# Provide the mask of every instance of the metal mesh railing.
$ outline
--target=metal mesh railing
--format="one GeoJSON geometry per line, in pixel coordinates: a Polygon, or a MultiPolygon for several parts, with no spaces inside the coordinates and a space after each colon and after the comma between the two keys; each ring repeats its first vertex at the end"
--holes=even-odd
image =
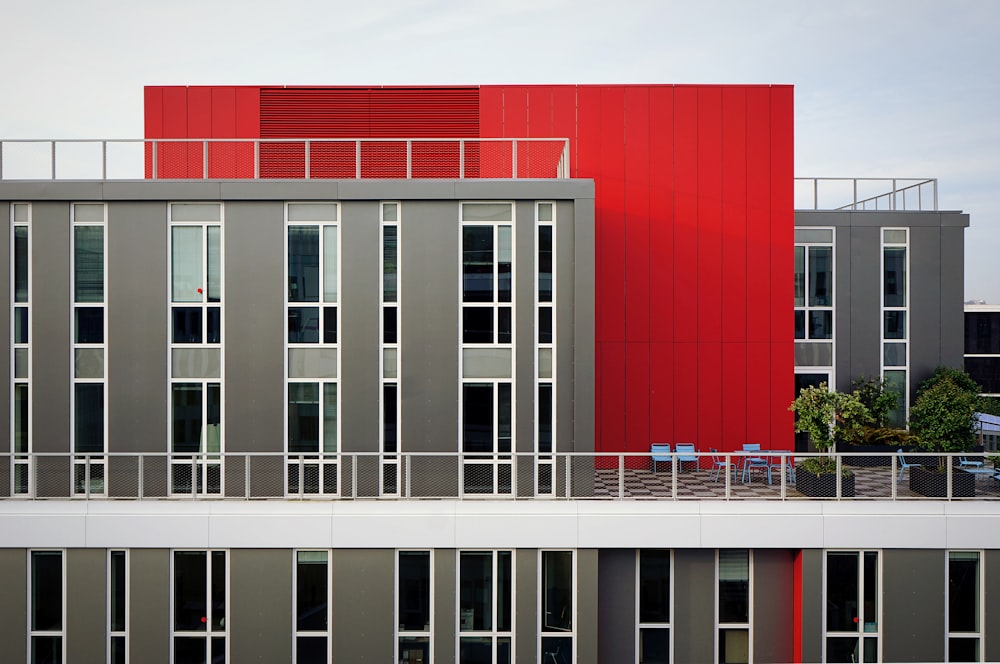
{"type": "Polygon", "coordinates": [[[796,209],[805,210],[897,211],[938,211],[937,179],[931,178],[843,178],[823,177],[819,178],[795,178],[794,204],[796,209]]]}
{"type": "Polygon", "coordinates": [[[383,455],[375,453],[345,453],[330,455],[294,455],[255,453],[234,453],[194,455],[142,454],[73,455],[69,454],[0,454],[0,498],[53,499],[367,499],[484,499],[789,500],[851,500],[1000,499],[1000,471],[991,455],[979,454],[958,455],[878,453],[805,454],[764,450],[715,454],[687,453],[654,463],[648,453],[498,454],[410,453],[383,455]]]}
{"type": "Polygon", "coordinates": [[[116,139],[0,140],[0,180],[200,179],[366,179],[487,178],[502,179],[535,178],[569,178],[569,140],[562,138],[495,138],[459,139],[455,138],[301,139],[189,139],[116,139]]]}

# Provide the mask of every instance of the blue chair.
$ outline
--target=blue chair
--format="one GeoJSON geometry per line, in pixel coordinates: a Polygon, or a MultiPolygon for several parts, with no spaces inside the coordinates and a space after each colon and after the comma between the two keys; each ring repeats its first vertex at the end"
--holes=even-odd
{"type": "Polygon", "coordinates": [[[897,483],[902,483],[905,471],[910,468],[922,465],[918,463],[908,463],[903,455],[903,451],[900,447],[897,453],[900,467],[900,472],[899,477],[897,483]]]}
{"type": "Polygon", "coordinates": [[[796,484],[794,460],[789,450],[771,450],[769,460],[769,467],[771,471],[778,470],[779,473],[783,472],[787,472],[787,480],[789,484],[796,484]]]}
{"type": "Polygon", "coordinates": [[[982,460],[970,460],[965,456],[958,457],[959,466],[962,468],[982,468],[984,464],[982,460]]]}
{"type": "Polygon", "coordinates": [[[726,472],[728,464],[727,460],[719,454],[717,448],[710,448],[710,452],[712,453],[712,466],[710,476],[710,480],[717,483],[722,473],[726,472]]]}
{"type": "Polygon", "coordinates": [[[691,463],[695,464],[695,470],[698,466],[698,458],[696,454],[696,449],[694,443],[677,443],[675,449],[677,453],[678,473],[683,472],[683,463],[691,463]]]}
{"type": "MultiPolygon", "coordinates": [[[[760,456],[744,456],[742,462],[742,483],[752,482],[752,475],[755,470],[766,473],[768,484],[771,484],[771,471],[768,459],[760,456]]],[[[743,444],[743,452],[760,452],[761,448],[760,444],[743,444]]]]}
{"type": "Polygon", "coordinates": [[[653,463],[653,473],[657,472],[658,464],[661,463],[673,464],[673,457],[671,453],[671,447],[669,443],[652,443],[651,446],[650,452],[653,463]]]}

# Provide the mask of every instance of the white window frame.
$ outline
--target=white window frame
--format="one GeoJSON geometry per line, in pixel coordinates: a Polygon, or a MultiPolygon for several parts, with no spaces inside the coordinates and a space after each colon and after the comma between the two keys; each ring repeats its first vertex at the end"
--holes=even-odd
{"type": "Polygon", "coordinates": [[[186,201],[168,203],[167,260],[168,343],[170,348],[220,348],[220,376],[224,375],[224,341],[226,337],[225,322],[225,308],[226,295],[225,272],[226,255],[225,246],[225,204],[220,202],[203,202],[186,201]],[[173,229],[180,227],[196,227],[202,229],[202,273],[204,282],[201,302],[174,302],[173,295],[173,229]],[[176,343],[173,338],[173,309],[178,308],[198,308],[202,308],[201,323],[203,340],[199,343],[176,343]],[[208,302],[209,261],[208,229],[215,226],[219,227],[219,302],[208,302]],[[219,207],[219,220],[187,221],[174,221],[173,216],[174,205],[210,205],[219,207]],[[212,308],[219,308],[219,342],[208,342],[208,311],[212,308]]]}
{"type": "Polygon", "coordinates": [[[9,274],[10,282],[9,300],[10,304],[10,371],[11,389],[10,402],[11,414],[9,426],[12,456],[10,486],[12,496],[32,496],[34,491],[33,472],[35,465],[32,455],[33,447],[32,349],[31,342],[34,316],[31,308],[33,286],[32,231],[32,207],[31,203],[13,202],[10,207],[10,219],[9,237],[11,257],[9,274]],[[15,283],[15,228],[26,228],[27,242],[27,298],[25,302],[16,302],[15,283]],[[26,386],[27,404],[27,422],[23,423],[27,430],[26,450],[18,453],[15,448],[16,416],[16,388],[21,385],[26,386]],[[16,335],[16,320],[15,311],[23,307],[27,313],[27,342],[15,343],[16,335]],[[19,351],[23,351],[25,358],[25,377],[21,378],[16,377],[16,357],[19,351]],[[18,490],[17,475],[23,467],[26,479],[22,489],[18,490]],[[26,211],[26,218],[15,221],[19,210],[26,211]]]}
{"type": "Polygon", "coordinates": [[[668,630],[669,644],[669,661],[674,661],[674,631],[673,627],[675,606],[674,595],[675,584],[674,579],[675,569],[673,549],[646,549],[651,550],[666,551],[669,555],[669,621],[665,623],[641,622],[641,590],[642,586],[641,567],[641,556],[643,549],[635,549],[635,608],[636,624],[634,649],[636,664],[641,664],[640,654],[641,642],[641,633],[645,630],[668,630]]]}
{"type": "Polygon", "coordinates": [[[794,242],[794,248],[803,248],[804,288],[803,306],[794,306],[794,312],[804,311],[806,336],[802,339],[794,338],[794,345],[802,344],[829,345],[831,349],[831,361],[830,365],[801,366],[796,364],[795,373],[827,373],[829,377],[828,382],[829,389],[834,389],[836,382],[837,335],[836,330],[837,315],[836,300],[838,290],[836,270],[837,250],[836,235],[837,229],[833,227],[819,227],[806,226],[794,228],[797,231],[828,231],[831,235],[830,242],[794,242]],[[832,291],[831,306],[813,306],[809,304],[809,292],[810,288],[809,277],[809,248],[831,248],[831,282],[830,287],[832,291]],[[809,339],[809,320],[811,311],[831,311],[831,339],[809,339]]]}
{"type": "Polygon", "coordinates": [[[175,658],[175,637],[181,637],[202,638],[205,642],[206,654],[206,661],[211,661],[211,639],[222,637],[225,641],[225,661],[230,662],[230,640],[228,632],[232,606],[231,597],[231,559],[229,549],[191,549],[170,549],[169,575],[169,624],[170,628],[169,637],[170,641],[169,645],[170,661],[173,662],[175,658]],[[212,576],[212,554],[218,552],[225,553],[226,574],[225,579],[225,625],[223,630],[211,630],[212,620],[207,620],[206,631],[176,631],[175,626],[175,603],[176,599],[175,570],[175,553],[204,553],[206,562],[206,604],[210,614],[212,596],[211,592],[212,576]]]}
{"type": "Polygon", "coordinates": [[[123,638],[125,645],[125,660],[123,664],[127,664],[130,660],[129,648],[130,642],[129,636],[130,610],[130,590],[131,586],[130,571],[130,551],[126,549],[108,549],[107,554],[107,620],[108,630],[106,643],[107,655],[107,663],[112,664],[112,643],[115,638],[123,638]],[[124,606],[124,630],[112,630],[112,606],[113,602],[112,585],[112,553],[120,553],[124,554],[125,577],[124,592],[125,601],[124,606]]]}
{"type": "MultiPolygon", "coordinates": [[[[401,233],[402,205],[400,201],[382,201],[379,206],[380,214],[379,291],[380,305],[379,328],[380,349],[379,362],[380,392],[379,404],[380,410],[379,442],[380,458],[380,477],[379,484],[381,495],[400,495],[402,476],[400,464],[402,450],[401,403],[401,360],[400,356],[402,329],[401,233]],[[384,261],[385,241],[385,231],[387,227],[395,228],[396,237],[396,297],[394,302],[385,302],[385,265],[384,261]],[[396,389],[395,411],[396,423],[396,452],[387,452],[385,446],[385,403],[383,398],[384,388],[393,385],[396,389]],[[387,344],[385,333],[385,312],[387,308],[396,308],[396,342],[387,344]],[[396,213],[396,220],[388,220],[386,210],[394,205],[396,213]],[[388,361],[387,354],[392,354],[394,366],[390,367],[388,361]],[[394,474],[395,482],[389,482],[386,478],[388,474],[394,474]]],[[[411,477],[407,472],[407,481],[411,477]]]]}
{"type": "Polygon", "coordinates": [[[28,664],[32,664],[33,642],[34,637],[56,637],[60,638],[61,656],[63,662],[67,661],[66,637],[67,619],[67,549],[27,549],[26,586],[26,593],[27,597],[26,606],[27,629],[26,660],[28,664]],[[33,609],[32,594],[32,556],[36,553],[56,553],[60,554],[61,570],[61,630],[34,630],[31,625],[33,609]]]}
{"type": "Polygon", "coordinates": [[[516,582],[516,549],[463,549],[456,552],[456,609],[455,644],[456,662],[459,662],[462,638],[492,639],[492,664],[498,664],[497,652],[499,639],[507,637],[510,641],[511,660],[515,660],[516,650],[515,631],[517,589],[516,582]],[[461,554],[491,554],[492,570],[491,608],[492,626],[491,630],[477,630],[462,631],[461,600],[461,554]],[[511,562],[510,580],[511,588],[510,608],[511,616],[511,630],[503,631],[497,629],[499,600],[498,583],[499,553],[509,553],[511,562]]]}
{"type": "Polygon", "coordinates": [[[903,393],[899,395],[898,408],[901,412],[902,421],[908,424],[909,401],[911,374],[910,368],[911,342],[910,328],[911,320],[910,304],[911,298],[911,256],[909,227],[881,227],[879,231],[880,242],[879,319],[880,337],[881,341],[879,351],[880,375],[884,380],[886,371],[904,371],[904,382],[903,393]],[[905,264],[904,305],[900,307],[885,307],[885,252],[886,248],[903,248],[905,252],[905,264]],[[886,339],[885,334],[885,315],[887,311],[896,311],[903,312],[905,317],[904,335],[903,339],[886,339]],[[905,364],[889,366],[885,365],[885,349],[888,344],[905,344],[905,364]],[[905,232],[906,242],[886,242],[886,231],[905,232]]]}
{"type": "Polygon", "coordinates": [[[225,388],[222,379],[191,379],[171,378],[168,393],[168,454],[170,461],[168,472],[168,486],[171,495],[215,497],[225,497],[225,388]],[[174,452],[173,447],[174,413],[173,408],[173,395],[174,387],[183,384],[200,386],[202,395],[201,406],[201,418],[202,426],[200,452],[174,452]],[[220,394],[219,439],[219,452],[209,451],[206,430],[208,419],[208,389],[210,385],[218,385],[220,394]],[[191,475],[191,488],[187,491],[179,491],[175,489],[174,472],[183,468],[188,468],[191,475]],[[217,485],[210,482],[211,474],[217,472],[219,477],[217,485]]]}
{"type": "Polygon", "coordinates": [[[823,599],[822,622],[822,640],[821,644],[822,662],[827,662],[828,639],[840,637],[858,639],[858,648],[859,658],[863,660],[864,639],[875,638],[877,643],[877,652],[876,661],[882,661],[883,638],[881,629],[883,621],[883,572],[884,558],[882,549],[823,549],[822,572],[822,595],[823,599]],[[866,632],[859,619],[859,630],[855,632],[831,632],[827,630],[827,620],[828,556],[832,553],[853,553],[858,555],[858,586],[859,618],[865,595],[864,574],[864,553],[875,552],[878,557],[876,572],[876,595],[878,599],[877,616],[877,629],[872,632],[866,632]]]}
{"type": "Polygon", "coordinates": [[[714,634],[715,661],[719,661],[721,650],[721,630],[746,630],[748,637],[748,664],[754,664],[754,632],[753,628],[754,608],[754,549],[728,548],[724,550],[746,550],[748,554],[748,604],[747,608],[748,622],[742,623],[722,623],[720,616],[720,602],[721,580],[720,566],[722,549],[715,549],[715,570],[714,621],[715,625],[714,634]]]}
{"type": "Polygon", "coordinates": [[[108,354],[107,349],[108,327],[108,246],[107,203],[84,203],[88,206],[102,205],[103,210],[102,221],[78,221],[76,217],[77,203],[71,203],[70,293],[70,365],[71,386],[70,393],[70,452],[73,456],[72,495],[94,496],[106,495],[107,491],[108,410],[108,354]],[[77,303],[75,295],[76,279],[76,231],[77,227],[101,227],[103,243],[103,279],[104,296],[101,303],[77,303]],[[76,453],[76,419],[77,415],[76,388],[77,384],[100,384],[103,388],[103,440],[101,453],[76,453]],[[76,337],[76,318],[78,309],[101,309],[103,320],[103,341],[99,343],[78,343],[76,337]],[[76,352],[83,349],[101,349],[103,357],[102,378],[81,378],[76,376],[76,352]],[[78,487],[77,474],[83,472],[82,492],[78,487]],[[100,479],[95,479],[95,469],[100,479]]]}
{"type": "Polygon", "coordinates": [[[576,662],[577,652],[576,634],[578,625],[578,605],[579,597],[578,574],[578,555],[577,549],[547,548],[538,550],[537,563],[537,573],[536,612],[538,617],[537,628],[536,661],[542,662],[542,643],[545,636],[570,638],[572,646],[572,652],[569,661],[576,662]],[[572,562],[572,629],[568,631],[544,631],[545,592],[544,581],[544,556],[545,552],[570,552],[572,562]]]}
{"type": "Polygon", "coordinates": [[[425,664],[429,664],[435,661],[434,653],[435,591],[435,551],[431,549],[396,549],[394,559],[394,658],[394,662],[401,662],[399,647],[401,638],[427,638],[429,646],[428,648],[429,654],[425,664]],[[428,591],[429,621],[428,629],[419,631],[400,630],[399,610],[400,594],[399,559],[401,554],[407,553],[428,553],[429,587],[428,591]]]}
{"type": "Polygon", "coordinates": [[[332,661],[332,621],[333,599],[332,584],[333,580],[332,569],[332,551],[324,549],[292,549],[292,565],[293,569],[292,586],[292,664],[298,664],[298,637],[322,637],[326,638],[327,656],[327,661],[332,661]],[[327,556],[325,564],[326,568],[326,585],[327,627],[326,631],[304,630],[298,630],[298,570],[299,564],[298,557],[300,553],[322,553],[327,556]]]}
{"type": "Polygon", "coordinates": [[[985,662],[985,631],[984,627],[986,612],[986,606],[985,595],[986,591],[985,576],[985,550],[979,549],[957,549],[946,551],[945,562],[945,600],[944,604],[945,614],[945,662],[949,662],[950,642],[952,638],[958,638],[978,641],[978,662],[985,662]],[[951,632],[950,627],[950,565],[952,553],[973,553],[977,555],[978,577],[978,632],[951,632]]]}
{"type": "Polygon", "coordinates": [[[534,206],[535,222],[535,260],[534,319],[533,333],[535,371],[534,428],[535,475],[534,482],[536,496],[555,497],[557,489],[555,455],[557,448],[557,363],[556,350],[557,328],[557,278],[556,271],[557,224],[557,206],[555,201],[537,201],[534,206]],[[551,300],[543,303],[540,298],[541,284],[541,276],[538,258],[540,250],[540,229],[544,226],[549,227],[551,231],[552,270],[551,275],[551,300]],[[539,416],[540,390],[543,384],[551,387],[551,453],[542,454],[540,447],[540,420],[539,416]],[[551,342],[542,344],[539,340],[539,328],[540,312],[543,307],[551,309],[551,342]],[[541,364],[540,357],[543,352],[549,353],[550,375],[544,379],[541,375],[541,364]],[[540,207],[544,205],[551,206],[551,220],[541,221],[540,207]],[[543,473],[547,473],[549,477],[548,489],[544,491],[541,479],[543,473]]]}
{"type": "Polygon", "coordinates": [[[288,378],[285,386],[286,398],[284,404],[285,410],[285,487],[286,495],[302,498],[340,495],[342,484],[342,466],[340,462],[341,438],[341,393],[339,379],[294,379],[288,378]],[[316,452],[293,452],[289,450],[289,430],[290,386],[294,384],[307,384],[316,385],[318,390],[318,410],[317,414],[318,448],[316,452]],[[337,416],[336,430],[337,450],[333,452],[323,451],[325,432],[325,402],[326,388],[329,384],[336,387],[337,400],[336,407],[337,416]],[[333,468],[335,487],[329,487],[326,481],[326,473],[329,468],[333,468]],[[307,481],[307,476],[316,475],[316,490],[312,491],[307,481]],[[297,489],[293,490],[290,486],[293,468],[297,478],[297,489]]]}

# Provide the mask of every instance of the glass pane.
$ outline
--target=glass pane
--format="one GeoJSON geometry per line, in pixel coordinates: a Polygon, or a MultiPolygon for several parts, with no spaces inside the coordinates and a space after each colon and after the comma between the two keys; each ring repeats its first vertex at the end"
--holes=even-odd
{"type": "Polygon", "coordinates": [[[463,307],[462,311],[463,319],[463,343],[493,343],[493,307],[463,307]]]}
{"type": "Polygon", "coordinates": [[[809,247],[809,273],[808,277],[809,287],[809,306],[833,306],[832,247],[809,247]]]}
{"type": "Polygon", "coordinates": [[[62,553],[57,551],[32,551],[31,556],[31,612],[30,629],[34,631],[60,631],[62,627],[63,580],[62,553]]]}
{"type": "Polygon", "coordinates": [[[203,388],[201,384],[175,383],[172,387],[172,451],[176,453],[196,453],[200,451],[203,419],[202,406],[203,388]]]}
{"type": "Polygon", "coordinates": [[[14,312],[14,343],[24,344],[29,343],[28,323],[29,321],[29,309],[26,307],[15,307],[14,312]]]}
{"type": "Polygon", "coordinates": [[[975,552],[950,552],[949,556],[948,571],[948,597],[949,617],[948,628],[949,632],[979,632],[979,608],[980,604],[979,591],[980,586],[979,573],[979,554],[975,552]]]}
{"type": "Polygon", "coordinates": [[[538,452],[543,454],[551,453],[552,449],[553,428],[552,391],[552,385],[549,383],[540,383],[538,386],[538,452]]]}
{"type": "Polygon", "coordinates": [[[14,453],[27,453],[29,450],[29,409],[28,384],[14,384],[14,453]]]}
{"type": "Polygon", "coordinates": [[[494,301],[493,288],[493,226],[465,226],[463,230],[463,302],[490,302],[494,301]]]}
{"type": "Polygon", "coordinates": [[[383,451],[387,453],[395,453],[397,450],[397,386],[394,384],[384,384],[383,389],[383,451]]]}
{"type": "Polygon", "coordinates": [[[124,636],[113,636],[111,639],[111,655],[110,664],[126,664],[127,659],[126,654],[126,640],[124,636]]]}
{"type": "MultiPolygon", "coordinates": [[[[462,552],[460,556],[459,605],[459,631],[491,631],[493,627],[493,554],[489,552],[462,552]]],[[[492,661],[490,656],[486,661],[492,661]]]]}
{"type": "Polygon", "coordinates": [[[206,639],[202,637],[175,637],[174,642],[174,659],[172,664],[206,664],[206,651],[208,644],[206,639]]]}
{"type": "MultiPolygon", "coordinates": [[[[398,631],[430,631],[430,552],[400,552],[398,560],[398,631]]],[[[400,648],[402,657],[404,639],[400,639],[400,648]]],[[[423,643],[418,640],[408,643],[423,643]]]]}
{"type": "MultiPolygon", "coordinates": [[[[110,630],[114,632],[123,632],[126,628],[126,553],[122,551],[111,551],[110,556],[110,581],[111,585],[110,596],[110,630]]],[[[120,660],[124,663],[124,659],[120,660]]]]}
{"type": "Polygon", "coordinates": [[[221,386],[217,383],[207,383],[207,424],[205,436],[205,450],[209,452],[221,452],[221,386]]]}
{"type": "Polygon", "coordinates": [[[670,550],[641,550],[639,568],[639,623],[670,623],[670,550]]]}
{"type": "MultiPolygon", "coordinates": [[[[857,552],[829,552],[827,556],[826,585],[827,631],[852,632],[859,632],[859,557],[857,552]]],[[[858,640],[850,639],[856,649],[858,640]]]]}
{"type": "Polygon", "coordinates": [[[500,226],[498,229],[498,301],[503,302],[511,302],[512,276],[512,228],[509,226],[500,226]]]}
{"type": "Polygon", "coordinates": [[[319,226],[289,226],[288,231],[288,302],[319,302],[319,226]]]}
{"type": "Polygon", "coordinates": [[[721,629],[719,639],[719,662],[725,664],[747,664],[749,661],[749,632],[745,629],[721,629]]]}
{"type": "Polygon", "coordinates": [[[497,656],[496,660],[497,664],[512,664],[512,641],[510,637],[498,637],[496,650],[497,652],[497,656]]]}
{"type": "Polygon", "coordinates": [[[337,343],[338,317],[337,319],[338,308],[335,306],[327,306],[323,308],[323,315],[324,319],[323,326],[323,342],[329,344],[337,343]]]}
{"type": "Polygon", "coordinates": [[[336,226],[323,226],[324,256],[323,277],[324,281],[323,294],[323,302],[338,303],[338,239],[336,226]]]}
{"type": "Polygon", "coordinates": [[[397,294],[397,228],[394,226],[385,226],[383,229],[383,302],[396,302],[397,294]]]}
{"type": "Polygon", "coordinates": [[[670,645],[669,640],[669,629],[652,629],[644,628],[640,630],[639,645],[639,664],[669,664],[670,645]]]}
{"type": "Polygon", "coordinates": [[[104,230],[102,226],[75,226],[74,231],[74,301],[78,303],[103,302],[104,292],[104,230]]]}
{"type": "Polygon", "coordinates": [[[100,344],[104,342],[104,312],[103,307],[79,307],[75,309],[75,343],[90,344],[100,344]]]}
{"type": "Polygon", "coordinates": [[[336,453],[338,450],[338,385],[335,383],[324,383],[323,387],[324,397],[323,422],[323,451],[327,453],[336,453]]]}
{"type": "Polygon", "coordinates": [[[980,651],[980,640],[977,638],[957,638],[953,637],[948,639],[948,662],[980,662],[979,649],[980,651]]]}
{"type": "Polygon", "coordinates": [[[463,451],[467,453],[492,453],[494,449],[493,440],[493,384],[485,384],[465,383],[463,387],[463,451]]]}
{"type": "Polygon", "coordinates": [[[288,453],[314,453],[319,451],[319,385],[315,383],[290,383],[288,385],[288,453]]]}
{"type": "Polygon", "coordinates": [[[327,664],[328,660],[327,653],[327,641],[326,637],[307,636],[299,636],[296,640],[296,664],[327,664]]]}
{"type": "Polygon", "coordinates": [[[719,551],[719,623],[745,623],[749,621],[749,551],[744,549],[728,550],[724,549],[719,551]]]}
{"type": "Polygon", "coordinates": [[[75,391],[75,408],[74,451],[78,453],[104,453],[104,385],[100,383],[76,383],[74,387],[75,391]]]}
{"type": "Polygon", "coordinates": [[[512,203],[462,203],[462,217],[464,221],[512,221],[512,203]]]}
{"type": "Polygon", "coordinates": [[[907,231],[904,229],[885,229],[883,232],[884,242],[888,244],[905,244],[907,240],[907,231]]]}
{"type": "Polygon", "coordinates": [[[220,307],[207,307],[207,329],[206,342],[211,343],[221,343],[221,311],[220,307]]]}
{"type": "Polygon", "coordinates": [[[296,581],[296,629],[302,631],[326,631],[328,627],[328,565],[326,552],[299,552],[297,556],[296,581]]]}
{"type": "Polygon", "coordinates": [[[508,344],[512,342],[512,311],[511,307],[499,307],[497,310],[498,322],[497,329],[498,327],[497,343],[508,344]]]}
{"type": "Polygon", "coordinates": [[[80,203],[74,205],[73,216],[74,222],[104,222],[104,204],[96,204],[80,203]]]}
{"type": "Polygon", "coordinates": [[[464,637],[459,639],[459,655],[458,660],[459,664],[492,664],[493,660],[492,649],[492,638],[488,637],[464,637]]]}
{"type": "Polygon", "coordinates": [[[218,226],[209,226],[207,229],[207,241],[208,245],[207,262],[208,278],[207,282],[208,290],[208,302],[221,302],[221,283],[222,279],[221,270],[221,228],[218,226]]]}
{"type": "Polygon", "coordinates": [[[538,308],[538,343],[543,344],[552,343],[552,307],[543,306],[538,308]]]}
{"type": "Polygon", "coordinates": [[[171,219],[174,221],[221,221],[221,205],[216,203],[175,203],[171,205],[171,219]]]}
{"type": "Polygon", "coordinates": [[[890,248],[886,247],[884,251],[884,307],[906,307],[906,248],[890,248]]]}
{"type": "Polygon", "coordinates": [[[393,222],[398,221],[398,205],[395,203],[383,203],[382,208],[383,215],[382,217],[384,222],[393,222]]]}
{"type": "MultiPolygon", "coordinates": [[[[174,555],[174,630],[179,631],[205,631],[208,622],[206,597],[207,583],[207,553],[202,551],[176,551],[174,555]]],[[[204,641],[198,639],[199,643],[204,644],[204,641]]]]}
{"type": "Polygon", "coordinates": [[[383,342],[387,344],[393,344],[397,343],[397,307],[393,306],[387,306],[383,308],[383,342]]]}
{"type": "Polygon", "coordinates": [[[878,552],[869,551],[863,554],[863,568],[864,600],[861,617],[863,622],[863,632],[877,632],[879,615],[878,598],[878,552]]]}
{"type": "Polygon", "coordinates": [[[806,315],[806,310],[796,310],[794,313],[794,339],[806,339],[805,323],[806,315]]]}
{"type": "Polygon", "coordinates": [[[538,210],[538,220],[541,222],[549,222],[553,221],[553,203],[539,203],[537,208],[538,210]]]}
{"type": "MultiPolygon", "coordinates": [[[[571,551],[542,551],[542,609],[543,613],[542,632],[572,631],[573,626],[573,576],[571,551]]],[[[544,652],[546,638],[542,640],[544,652]]],[[[557,657],[554,661],[563,661],[557,657]]]]}
{"type": "MultiPolygon", "coordinates": [[[[14,348],[14,379],[28,379],[28,348],[14,348]]],[[[77,365],[79,365],[79,356],[80,350],[77,350],[77,365]]],[[[86,350],[95,350],[93,349],[83,349],[86,350]]],[[[103,360],[101,364],[103,368],[103,360]]],[[[76,374],[79,378],[79,373],[76,374]]]]}
{"type": "Polygon", "coordinates": [[[882,375],[887,384],[887,388],[892,390],[899,396],[896,407],[890,410],[889,417],[890,423],[894,426],[901,428],[905,425],[906,410],[904,405],[908,402],[908,397],[906,387],[906,370],[885,370],[882,375]]]}
{"type": "Polygon", "coordinates": [[[14,302],[28,303],[28,273],[29,265],[28,232],[28,226],[14,226],[14,302]]]}
{"type": "Polygon", "coordinates": [[[203,229],[198,226],[174,226],[172,230],[172,242],[171,246],[172,258],[171,268],[172,272],[172,302],[202,302],[204,285],[203,274],[203,229]]]}
{"type": "Polygon", "coordinates": [[[809,339],[832,339],[833,335],[832,320],[832,311],[828,310],[814,310],[809,312],[809,339]]]}
{"type": "Polygon", "coordinates": [[[389,379],[397,377],[397,348],[383,348],[383,377],[389,379]]]}
{"type": "Polygon", "coordinates": [[[883,362],[884,366],[906,366],[906,343],[885,343],[883,346],[883,362]]]}
{"type": "Polygon", "coordinates": [[[834,664],[859,662],[858,643],[859,639],[856,637],[827,637],[827,643],[826,662],[834,664]]]}
{"type": "Polygon", "coordinates": [[[576,661],[573,656],[573,641],[572,637],[560,636],[543,636],[541,640],[541,647],[542,661],[548,664],[571,664],[576,661]]]}
{"type": "Polygon", "coordinates": [[[833,229],[796,228],[794,231],[794,242],[799,243],[833,243],[833,229]]]}
{"type": "Polygon", "coordinates": [[[319,343],[319,307],[289,307],[288,312],[288,343],[319,343]]]}
{"type": "Polygon", "coordinates": [[[399,637],[399,659],[402,664],[430,664],[430,643],[428,637],[399,637]]]}
{"type": "MultiPolygon", "coordinates": [[[[211,556],[211,569],[212,573],[211,584],[211,630],[216,631],[225,631],[226,603],[226,553],[222,551],[212,551],[211,556]]],[[[213,642],[213,651],[215,650],[213,642]]]]}
{"type": "Polygon", "coordinates": [[[552,302],[552,297],[552,226],[539,226],[538,231],[538,300],[541,302],[552,302]]]}
{"type": "Polygon", "coordinates": [[[60,664],[62,661],[62,637],[58,636],[31,636],[31,664],[60,664]]]}
{"type": "Polygon", "coordinates": [[[509,383],[499,383],[497,386],[498,393],[497,416],[497,434],[498,438],[497,443],[497,451],[501,453],[508,453],[511,451],[512,431],[512,385],[509,383]]]}
{"type": "Polygon", "coordinates": [[[805,247],[797,246],[794,249],[794,306],[798,307],[805,306],[805,247]]]}
{"type": "Polygon", "coordinates": [[[499,551],[497,555],[497,622],[496,629],[500,632],[509,632],[513,631],[512,617],[513,605],[512,551],[499,551]]]}
{"type": "Polygon", "coordinates": [[[172,309],[173,327],[172,325],[173,335],[172,339],[174,343],[202,343],[202,315],[203,309],[200,307],[175,307],[172,309]]]}
{"type": "Polygon", "coordinates": [[[895,310],[894,311],[884,311],[884,338],[889,339],[906,339],[906,312],[895,310]]]}

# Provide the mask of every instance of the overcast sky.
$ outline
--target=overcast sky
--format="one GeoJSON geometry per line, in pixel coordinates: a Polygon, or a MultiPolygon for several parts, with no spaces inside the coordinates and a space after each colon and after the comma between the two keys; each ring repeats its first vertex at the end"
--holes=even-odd
{"type": "Polygon", "coordinates": [[[142,138],[142,89],[144,85],[275,84],[730,83],[782,83],[796,86],[796,176],[939,178],[939,208],[970,212],[972,225],[966,236],[966,296],[999,304],[1000,187],[1000,2],[989,0],[714,0],[282,0],[175,0],[159,3],[142,0],[38,0],[5,4],[0,43],[0,138],[142,138]]]}

